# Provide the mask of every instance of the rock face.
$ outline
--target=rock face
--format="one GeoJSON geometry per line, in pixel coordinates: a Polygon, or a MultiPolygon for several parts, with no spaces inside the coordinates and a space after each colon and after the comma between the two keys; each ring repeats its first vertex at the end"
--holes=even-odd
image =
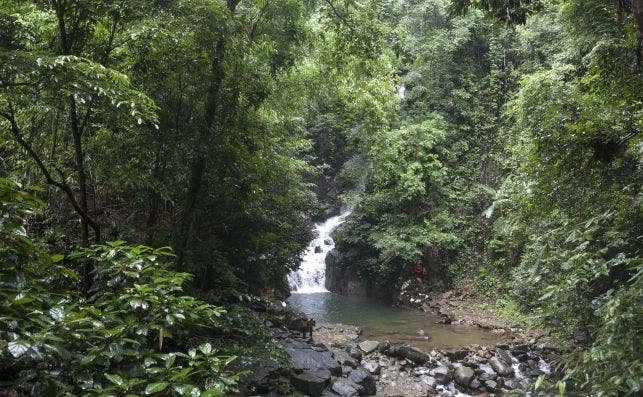
{"type": "Polygon", "coordinates": [[[364,297],[368,295],[366,285],[363,281],[361,281],[354,270],[349,266],[345,267],[340,265],[340,255],[336,248],[326,254],[325,262],[326,266],[325,273],[326,275],[325,286],[329,291],[341,294],[347,296],[364,297]]]}

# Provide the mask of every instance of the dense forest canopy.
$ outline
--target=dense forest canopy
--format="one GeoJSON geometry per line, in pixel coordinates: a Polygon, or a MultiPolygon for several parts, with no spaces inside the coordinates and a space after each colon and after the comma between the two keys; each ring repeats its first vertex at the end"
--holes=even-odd
{"type": "Polygon", "coordinates": [[[460,288],[497,299],[574,347],[561,363],[569,387],[589,395],[633,395],[639,392],[643,370],[640,336],[643,301],[641,246],[641,130],[643,126],[643,0],[108,0],[4,0],[0,6],[0,326],[0,378],[24,395],[232,395],[252,369],[288,360],[262,327],[261,299],[287,296],[286,274],[296,269],[311,235],[311,223],[349,204],[354,211],[336,235],[340,255],[338,265],[352,269],[381,299],[393,296],[418,260],[427,265],[433,290],[460,288]]]}

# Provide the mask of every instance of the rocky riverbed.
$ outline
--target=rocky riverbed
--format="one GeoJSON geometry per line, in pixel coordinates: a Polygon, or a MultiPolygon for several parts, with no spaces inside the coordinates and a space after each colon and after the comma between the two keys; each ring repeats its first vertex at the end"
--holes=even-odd
{"type": "Polygon", "coordinates": [[[254,375],[252,392],[268,396],[293,395],[293,389],[307,396],[395,396],[422,397],[427,396],[500,395],[511,392],[522,394],[537,377],[542,376],[551,380],[556,378],[549,364],[560,352],[541,336],[516,336],[510,341],[492,346],[469,345],[453,349],[440,349],[422,350],[406,345],[385,340],[361,340],[359,328],[349,325],[322,323],[315,326],[312,338],[303,338],[296,329],[297,319],[293,318],[289,324],[280,325],[269,324],[273,333],[291,357],[292,367],[289,374],[263,369],[254,375]],[[288,383],[291,390],[275,388],[275,378],[283,384],[288,383]]]}

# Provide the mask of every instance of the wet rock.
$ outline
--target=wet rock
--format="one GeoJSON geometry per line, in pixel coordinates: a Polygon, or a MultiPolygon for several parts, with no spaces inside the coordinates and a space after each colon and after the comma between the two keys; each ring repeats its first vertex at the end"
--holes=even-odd
{"type": "Polygon", "coordinates": [[[557,352],[561,352],[561,349],[557,346],[554,345],[550,342],[541,342],[536,345],[537,349],[542,350],[557,352]]]}
{"type": "Polygon", "coordinates": [[[514,371],[510,364],[505,363],[501,361],[498,357],[493,357],[489,359],[489,363],[490,365],[497,374],[501,376],[512,376],[514,372],[514,371]]]}
{"type": "Polygon", "coordinates": [[[399,355],[399,349],[405,346],[404,344],[400,343],[391,343],[389,347],[386,352],[386,354],[393,356],[395,356],[399,355]]]}
{"type": "Polygon", "coordinates": [[[463,366],[456,369],[454,373],[454,380],[459,384],[464,387],[468,387],[472,380],[474,376],[474,371],[468,367],[463,366]]]}
{"type": "Polygon", "coordinates": [[[445,353],[448,358],[453,361],[456,361],[464,359],[468,354],[469,353],[467,350],[461,349],[450,349],[445,352],[445,353]]]}
{"type": "Polygon", "coordinates": [[[319,397],[330,382],[331,374],[327,369],[315,369],[313,370],[307,370],[295,376],[291,379],[291,383],[295,388],[303,393],[311,396],[312,397],[319,397]]]}
{"type": "Polygon", "coordinates": [[[526,376],[531,377],[537,377],[546,373],[539,369],[531,369],[533,370],[526,371],[525,374],[526,376]]]}
{"type": "Polygon", "coordinates": [[[485,380],[483,383],[485,388],[487,391],[492,393],[498,391],[498,383],[492,380],[485,380]]]}
{"type": "Polygon", "coordinates": [[[499,349],[496,350],[497,357],[506,365],[511,365],[512,361],[512,356],[509,351],[509,350],[499,348],[499,349]]]}
{"type": "Polygon", "coordinates": [[[373,352],[378,349],[379,343],[378,341],[368,340],[362,342],[358,344],[359,348],[367,355],[373,352]]]}
{"type": "Polygon", "coordinates": [[[482,387],[481,382],[477,379],[475,378],[474,377],[469,385],[469,387],[472,389],[479,389],[482,387]]]}
{"type": "Polygon", "coordinates": [[[359,396],[358,390],[358,386],[352,382],[346,379],[336,379],[332,385],[331,390],[338,395],[344,397],[355,397],[359,396]]]}
{"type": "Polygon", "coordinates": [[[331,352],[327,350],[323,351],[314,351],[311,345],[302,341],[292,340],[289,343],[284,340],[285,348],[292,360],[292,368],[299,373],[309,370],[322,369],[326,369],[330,371],[330,373],[336,376],[340,376],[342,372],[341,366],[332,356],[331,352]]]}
{"type": "Polygon", "coordinates": [[[328,238],[324,239],[324,244],[329,246],[333,244],[333,243],[332,239],[328,238]]]}
{"type": "Polygon", "coordinates": [[[440,366],[436,368],[435,368],[430,371],[430,375],[432,375],[435,379],[438,384],[445,385],[449,383],[451,379],[451,371],[448,367],[444,366],[440,366]]]}
{"type": "Polygon", "coordinates": [[[429,388],[434,389],[437,385],[438,384],[435,378],[431,376],[425,375],[424,375],[420,377],[421,382],[422,382],[428,386],[429,388]]]}
{"type": "Polygon", "coordinates": [[[503,388],[507,390],[513,390],[519,388],[519,383],[512,379],[505,379],[503,383],[503,388]]]}
{"type": "Polygon", "coordinates": [[[381,371],[381,367],[379,363],[373,362],[368,362],[364,364],[363,363],[363,367],[371,374],[374,375],[379,375],[381,371]]]}
{"type": "Polygon", "coordinates": [[[274,378],[278,376],[279,368],[275,365],[270,366],[263,366],[257,367],[253,369],[253,374],[247,381],[246,387],[254,393],[265,393],[269,392],[272,387],[272,382],[274,378]]]}
{"type": "Polygon", "coordinates": [[[350,347],[348,350],[349,355],[359,362],[361,362],[363,355],[361,350],[355,347],[350,347]]]}
{"type": "Polygon", "coordinates": [[[358,391],[359,394],[368,396],[372,395],[376,393],[376,387],[374,378],[370,374],[364,367],[359,367],[349,372],[348,379],[359,386],[358,391]]]}
{"type": "Polygon", "coordinates": [[[379,343],[378,348],[378,352],[382,353],[386,353],[389,349],[391,345],[389,341],[387,340],[384,341],[379,343]]]}
{"type": "Polygon", "coordinates": [[[322,250],[321,246],[317,246],[314,248],[314,252],[317,253],[322,253],[323,250],[322,250]]]}
{"type": "Polygon", "coordinates": [[[356,368],[359,364],[358,362],[345,351],[339,351],[335,352],[335,359],[343,366],[348,366],[352,368],[356,368]]]}
{"type": "Polygon", "coordinates": [[[397,354],[402,357],[412,361],[417,364],[421,364],[425,363],[430,360],[430,357],[426,354],[416,349],[409,346],[403,346],[398,349],[397,354]]]}

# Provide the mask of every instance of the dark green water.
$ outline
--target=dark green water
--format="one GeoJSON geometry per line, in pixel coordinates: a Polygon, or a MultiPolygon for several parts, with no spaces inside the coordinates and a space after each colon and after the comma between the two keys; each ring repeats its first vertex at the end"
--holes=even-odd
{"type": "Polygon", "coordinates": [[[393,342],[404,342],[421,349],[453,347],[474,344],[493,344],[501,341],[494,335],[475,327],[437,324],[439,317],[416,311],[407,310],[389,306],[364,298],[351,298],[331,293],[311,293],[309,294],[292,294],[288,301],[294,308],[319,322],[328,322],[359,326],[362,330],[361,340],[375,339],[380,341],[387,339],[393,342]]]}

